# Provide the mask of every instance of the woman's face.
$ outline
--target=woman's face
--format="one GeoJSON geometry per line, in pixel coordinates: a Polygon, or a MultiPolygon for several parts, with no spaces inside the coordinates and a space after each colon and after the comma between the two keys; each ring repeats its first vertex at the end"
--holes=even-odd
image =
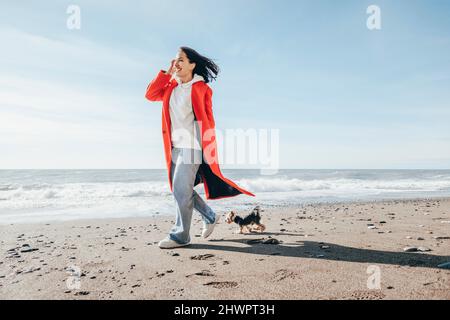
{"type": "Polygon", "coordinates": [[[196,64],[194,63],[190,63],[184,51],[180,50],[177,54],[176,57],[176,61],[175,65],[176,69],[176,75],[180,77],[191,76],[196,64]]]}

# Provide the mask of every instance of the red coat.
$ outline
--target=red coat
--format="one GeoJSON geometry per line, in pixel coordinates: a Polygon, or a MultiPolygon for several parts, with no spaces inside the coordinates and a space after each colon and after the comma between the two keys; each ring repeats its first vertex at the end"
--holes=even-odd
{"type": "MultiPolygon", "coordinates": [[[[203,182],[207,199],[217,199],[235,196],[240,194],[255,195],[250,192],[240,187],[230,180],[224,177],[219,168],[215,129],[215,123],[212,111],[212,90],[204,81],[199,81],[192,84],[191,97],[194,115],[199,124],[202,140],[203,159],[198,172],[194,185],[196,185],[203,182]]],[[[165,74],[164,70],[160,70],[156,77],[148,85],[145,97],[151,101],[163,101],[162,120],[162,130],[166,163],[168,174],[170,188],[171,192],[173,189],[170,175],[172,159],[171,122],[169,110],[169,102],[172,91],[179,83],[174,79],[171,80],[171,75],[165,74]]]]}

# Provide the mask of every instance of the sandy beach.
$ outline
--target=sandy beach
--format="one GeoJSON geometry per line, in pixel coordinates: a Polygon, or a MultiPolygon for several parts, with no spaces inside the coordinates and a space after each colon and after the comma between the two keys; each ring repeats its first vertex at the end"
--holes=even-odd
{"type": "Polygon", "coordinates": [[[226,225],[223,212],[221,221],[209,239],[200,238],[202,224],[199,215],[195,212],[191,230],[192,244],[183,248],[163,250],[156,245],[172,227],[174,216],[155,216],[144,218],[82,220],[36,224],[1,225],[0,298],[5,299],[426,299],[450,299],[450,270],[440,265],[450,261],[450,199],[418,199],[414,200],[389,200],[357,203],[313,204],[296,207],[263,208],[262,221],[267,227],[265,234],[236,234],[236,225],[226,225]]]}

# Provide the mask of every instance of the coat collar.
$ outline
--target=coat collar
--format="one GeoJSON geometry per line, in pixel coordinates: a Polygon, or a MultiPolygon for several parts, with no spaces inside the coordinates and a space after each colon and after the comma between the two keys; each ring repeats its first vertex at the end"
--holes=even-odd
{"type": "Polygon", "coordinates": [[[183,88],[187,88],[191,87],[194,83],[201,81],[205,82],[203,76],[196,74],[195,73],[193,77],[189,82],[183,83],[182,83],[179,77],[175,75],[174,78],[177,84],[181,86],[183,88]]]}

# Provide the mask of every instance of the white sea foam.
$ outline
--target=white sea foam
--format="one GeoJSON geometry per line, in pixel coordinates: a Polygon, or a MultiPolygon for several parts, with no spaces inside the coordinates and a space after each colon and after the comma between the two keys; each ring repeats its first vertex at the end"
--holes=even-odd
{"type": "Polygon", "coordinates": [[[295,178],[293,179],[269,178],[258,178],[254,179],[240,179],[241,185],[257,192],[272,192],[277,191],[281,192],[296,191],[321,190],[352,191],[358,190],[389,191],[402,191],[406,190],[421,191],[431,191],[450,190],[450,179],[437,181],[411,179],[395,180],[371,180],[349,179],[325,179],[304,180],[295,178]]]}
{"type": "MultiPolygon", "coordinates": [[[[164,171],[149,174],[149,179],[143,178],[144,174],[138,170],[127,172],[116,171],[106,172],[93,170],[88,172],[66,170],[57,174],[53,172],[23,173],[8,172],[2,176],[0,171],[0,223],[40,221],[59,219],[69,219],[152,215],[156,213],[171,214],[175,213],[174,202],[164,171]]],[[[266,206],[304,203],[309,201],[362,200],[372,198],[395,198],[419,196],[450,195],[450,175],[448,171],[435,173],[393,171],[393,172],[342,171],[336,170],[325,172],[310,170],[308,171],[293,171],[269,177],[237,172],[230,178],[245,189],[255,193],[256,197],[241,196],[207,202],[215,210],[227,210],[231,208],[247,208],[257,203],[266,206]]],[[[198,185],[195,189],[204,197],[203,185],[198,185]]]]}

